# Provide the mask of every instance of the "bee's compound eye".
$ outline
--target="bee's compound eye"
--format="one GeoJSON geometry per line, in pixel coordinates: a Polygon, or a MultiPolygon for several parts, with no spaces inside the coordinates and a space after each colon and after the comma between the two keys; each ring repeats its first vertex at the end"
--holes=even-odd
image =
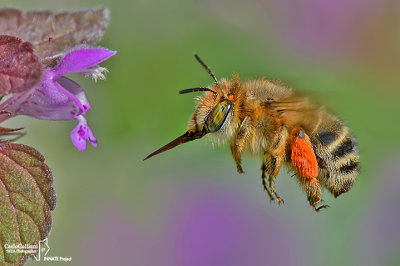
{"type": "Polygon", "coordinates": [[[231,109],[232,105],[233,104],[229,101],[225,100],[221,102],[220,102],[208,115],[206,119],[205,126],[206,131],[209,133],[215,132],[219,130],[222,126],[226,119],[231,109]]]}

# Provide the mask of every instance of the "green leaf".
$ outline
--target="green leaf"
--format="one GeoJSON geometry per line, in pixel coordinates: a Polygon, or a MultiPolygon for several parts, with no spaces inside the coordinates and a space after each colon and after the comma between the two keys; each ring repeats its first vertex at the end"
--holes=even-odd
{"type": "Polygon", "coordinates": [[[9,143],[0,145],[0,254],[0,264],[3,265],[7,263],[18,264],[23,264],[29,254],[15,253],[6,253],[5,244],[13,245],[24,244],[34,245],[38,244],[38,241],[45,239],[50,231],[52,221],[50,211],[54,210],[56,202],[56,198],[53,186],[53,177],[50,169],[44,162],[44,157],[36,150],[28,146],[20,144],[12,144],[9,143]]]}

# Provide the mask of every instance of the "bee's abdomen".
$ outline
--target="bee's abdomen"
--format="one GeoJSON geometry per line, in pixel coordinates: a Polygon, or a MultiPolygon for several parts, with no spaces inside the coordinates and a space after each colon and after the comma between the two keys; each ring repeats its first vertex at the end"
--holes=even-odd
{"type": "Polygon", "coordinates": [[[318,128],[313,141],[314,148],[318,161],[319,169],[318,180],[336,197],[350,189],[355,179],[358,175],[360,171],[359,159],[355,137],[350,134],[348,127],[338,120],[334,122],[333,127],[332,126],[332,120],[329,129],[323,128],[325,125],[321,125],[322,128],[318,128]]]}

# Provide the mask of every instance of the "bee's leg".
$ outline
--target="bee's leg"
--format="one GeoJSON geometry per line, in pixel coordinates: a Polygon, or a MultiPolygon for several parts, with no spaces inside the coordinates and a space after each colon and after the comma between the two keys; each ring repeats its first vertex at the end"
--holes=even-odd
{"type": "Polygon", "coordinates": [[[276,156],[270,155],[265,157],[264,160],[267,166],[266,165],[268,177],[268,187],[270,191],[274,194],[279,204],[284,203],[284,201],[279,195],[276,191],[274,185],[275,178],[278,176],[282,161],[283,161],[283,153],[282,155],[276,156]]]}
{"type": "Polygon", "coordinates": [[[263,163],[261,168],[262,172],[262,183],[264,187],[271,199],[272,200],[277,200],[279,204],[284,202],[283,200],[278,194],[275,189],[274,184],[274,180],[278,174],[279,172],[280,166],[280,162],[282,161],[281,157],[275,157],[270,154],[266,153],[265,154],[263,158],[263,163]],[[268,175],[268,186],[266,180],[267,179],[266,174],[268,175]]]}
{"type": "Polygon", "coordinates": [[[286,145],[289,135],[285,126],[286,125],[282,125],[279,130],[277,134],[273,139],[269,153],[264,154],[263,162],[265,162],[266,166],[266,171],[268,175],[268,185],[269,189],[275,196],[279,204],[284,202],[283,200],[276,191],[274,185],[274,179],[278,176],[282,162],[285,160],[285,149],[286,145]]]}
{"type": "Polygon", "coordinates": [[[275,199],[274,195],[271,192],[268,186],[267,185],[266,178],[267,180],[266,174],[267,170],[267,166],[264,160],[263,161],[261,168],[262,174],[261,178],[262,180],[262,184],[264,189],[267,193],[270,198],[271,201],[274,201],[275,199]]]}
{"type": "Polygon", "coordinates": [[[321,190],[317,179],[318,171],[318,163],[309,138],[302,128],[294,128],[291,134],[290,147],[291,145],[291,159],[292,163],[296,170],[297,175],[300,181],[302,187],[306,192],[307,198],[314,211],[319,211],[320,209],[328,207],[328,205],[324,205],[317,207],[318,204],[321,203],[321,190]]]}
{"type": "Polygon", "coordinates": [[[241,165],[241,153],[243,149],[244,144],[247,137],[247,125],[250,119],[250,117],[246,116],[248,117],[245,117],[240,126],[230,146],[233,159],[234,159],[237,169],[238,173],[244,173],[244,172],[241,165]]]}

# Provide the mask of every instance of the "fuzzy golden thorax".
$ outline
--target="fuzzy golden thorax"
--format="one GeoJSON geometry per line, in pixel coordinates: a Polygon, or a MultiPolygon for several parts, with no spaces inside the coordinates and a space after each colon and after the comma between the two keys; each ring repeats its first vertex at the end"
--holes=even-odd
{"type": "MultiPolygon", "coordinates": [[[[273,106],[271,101],[283,101],[293,97],[292,90],[282,83],[278,81],[274,81],[263,78],[246,80],[241,83],[238,75],[233,75],[233,79],[224,79],[212,86],[208,87],[209,91],[205,92],[203,97],[198,98],[197,108],[189,123],[188,131],[195,132],[203,131],[205,134],[210,133],[214,136],[218,143],[234,142],[241,126],[246,128],[240,129],[247,134],[243,145],[243,151],[252,153],[257,155],[266,150],[272,137],[270,133],[275,132],[282,123],[282,119],[273,106]],[[231,103],[231,109],[217,132],[208,132],[204,130],[208,120],[218,106],[227,102],[231,103]]],[[[295,122],[288,122],[289,126],[295,122]]]]}

